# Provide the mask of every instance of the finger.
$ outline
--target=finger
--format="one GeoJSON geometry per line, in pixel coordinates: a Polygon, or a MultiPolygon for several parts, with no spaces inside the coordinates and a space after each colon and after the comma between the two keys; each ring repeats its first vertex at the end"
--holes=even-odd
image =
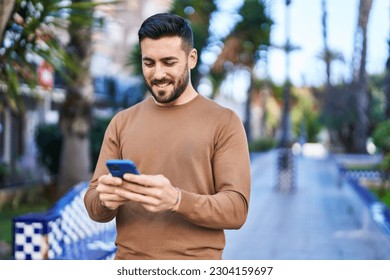
{"type": "Polygon", "coordinates": [[[138,175],[130,173],[125,173],[123,177],[126,181],[134,183],[140,185],[147,186],[147,183],[151,180],[147,178],[151,176],[143,175],[138,175]]]}
{"type": "Polygon", "coordinates": [[[98,182],[99,183],[107,185],[111,185],[118,186],[122,184],[122,179],[118,177],[114,177],[110,174],[106,175],[103,175],[99,177],[98,182]]]}
{"type": "Polygon", "coordinates": [[[96,188],[96,190],[99,194],[108,193],[114,193],[114,188],[115,188],[119,187],[115,185],[109,185],[101,183],[100,182],[96,188]]]}
{"type": "Polygon", "coordinates": [[[134,192],[128,190],[123,188],[116,188],[115,190],[115,194],[116,194],[127,200],[129,200],[143,204],[151,205],[155,205],[159,203],[159,200],[156,198],[152,196],[149,196],[134,192]]]}
{"type": "Polygon", "coordinates": [[[162,175],[143,175],[145,174],[137,175],[128,173],[124,175],[125,182],[126,181],[131,182],[145,187],[162,188],[166,185],[169,185],[170,183],[168,179],[162,175]]]}
{"type": "Polygon", "coordinates": [[[135,193],[146,196],[154,196],[154,197],[158,195],[158,189],[156,189],[151,186],[147,186],[136,184],[132,182],[126,182],[119,188],[122,188],[130,192],[135,193]]]}

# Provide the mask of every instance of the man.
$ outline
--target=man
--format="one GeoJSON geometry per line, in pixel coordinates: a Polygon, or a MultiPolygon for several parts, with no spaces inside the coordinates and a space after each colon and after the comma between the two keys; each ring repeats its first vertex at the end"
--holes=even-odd
{"type": "Polygon", "coordinates": [[[239,229],[244,223],[247,216],[250,192],[250,177],[249,156],[246,138],[242,123],[235,113],[198,94],[191,84],[190,73],[197,63],[197,52],[193,47],[193,37],[191,28],[183,18],[172,14],[163,13],[152,16],[143,23],[138,33],[142,56],[142,68],[145,81],[152,96],[132,107],[119,112],[112,120],[106,131],[95,171],[85,198],[85,204],[90,217],[95,221],[106,222],[116,218],[117,232],[116,244],[117,248],[115,259],[221,259],[225,243],[224,229],[239,229]],[[141,175],[125,174],[123,180],[109,175],[105,164],[108,159],[129,159],[134,161],[141,175]]]}

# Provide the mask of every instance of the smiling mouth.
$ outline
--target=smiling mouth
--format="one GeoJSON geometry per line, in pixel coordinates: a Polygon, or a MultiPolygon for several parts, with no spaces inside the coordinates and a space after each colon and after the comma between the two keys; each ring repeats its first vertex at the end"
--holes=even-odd
{"type": "Polygon", "coordinates": [[[164,89],[165,88],[172,84],[172,81],[167,79],[163,79],[159,80],[152,80],[152,82],[151,82],[153,86],[155,86],[160,89],[164,89]]]}
{"type": "Polygon", "coordinates": [[[170,82],[165,82],[167,83],[158,83],[154,84],[156,87],[161,88],[165,88],[171,84],[170,82]]]}

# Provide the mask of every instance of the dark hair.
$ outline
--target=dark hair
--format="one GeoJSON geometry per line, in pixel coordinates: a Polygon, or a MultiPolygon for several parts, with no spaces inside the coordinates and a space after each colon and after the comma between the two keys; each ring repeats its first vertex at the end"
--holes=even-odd
{"type": "Polygon", "coordinates": [[[169,13],[160,13],[152,16],[146,19],[142,24],[138,32],[139,43],[146,38],[154,39],[158,39],[165,36],[179,36],[182,40],[182,48],[188,52],[194,47],[193,42],[193,34],[192,30],[187,21],[183,18],[177,15],[169,13]]]}

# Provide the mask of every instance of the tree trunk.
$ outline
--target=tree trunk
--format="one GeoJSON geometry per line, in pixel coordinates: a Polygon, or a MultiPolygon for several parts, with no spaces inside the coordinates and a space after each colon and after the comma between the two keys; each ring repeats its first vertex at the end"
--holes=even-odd
{"type": "Polygon", "coordinates": [[[74,134],[67,133],[69,134],[63,135],[63,138],[60,163],[60,173],[58,186],[59,188],[58,197],[62,196],[70,187],[82,181],[89,180],[90,178],[90,142],[88,137],[80,137],[74,134]]]}
{"type": "Polygon", "coordinates": [[[369,119],[368,117],[370,104],[369,100],[369,96],[367,82],[363,81],[358,84],[355,92],[356,98],[356,104],[357,122],[354,130],[353,137],[354,142],[353,149],[354,147],[354,152],[359,153],[367,153],[366,144],[368,132],[369,123],[369,119]]]}
{"type": "Polygon", "coordinates": [[[329,48],[328,44],[328,40],[327,31],[328,31],[327,24],[327,2],[326,0],[322,0],[321,4],[322,6],[322,32],[324,47],[324,59],[326,70],[326,85],[329,86],[331,85],[330,77],[331,73],[331,57],[329,48]]]}
{"type": "Polygon", "coordinates": [[[385,92],[386,102],[385,115],[386,119],[390,119],[390,38],[389,41],[389,58],[387,59],[386,66],[385,86],[385,92]]]}
{"type": "Polygon", "coordinates": [[[244,126],[246,133],[248,142],[252,141],[251,120],[252,112],[251,110],[252,94],[253,89],[254,81],[253,69],[250,70],[251,75],[249,88],[248,88],[247,92],[247,96],[245,104],[245,113],[244,126]]]}
{"type": "Polygon", "coordinates": [[[16,0],[4,0],[0,1],[0,35],[1,41],[3,38],[3,33],[8,22],[14,7],[15,1],[16,0]]]}
{"type": "MultiPolygon", "coordinates": [[[[360,59],[357,67],[353,69],[353,84],[357,86],[355,91],[356,99],[357,121],[354,133],[354,141],[353,146],[356,153],[366,153],[366,143],[368,135],[369,120],[368,115],[370,106],[369,101],[368,84],[366,70],[367,42],[367,25],[372,4],[372,0],[360,0],[358,25],[356,35],[356,47],[361,49],[359,55],[360,59]]],[[[357,51],[355,50],[355,56],[357,51]]],[[[356,66],[357,61],[355,61],[356,66]]]]}
{"type": "Polygon", "coordinates": [[[63,195],[70,187],[82,181],[89,180],[91,176],[90,172],[91,166],[91,158],[89,133],[91,122],[91,111],[92,107],[91,103],[86,96],[93,94],[92,87],[87,85],[92,82],[86,73],[83,81],[84,85],[82,84],[78,87],[68,88],[66,99],[61,109],[61,118],[60,122],[62,135],[63,139],[62,143],[58,184],[59,196],[63,195]]]}
{"type": "MultiPolygon", "coordinates": [[[[72,24],[69,28],[70,40],[68,51],[77,58],[81,66],[79,72],[74,75],[73,79],[73,83],[67,86],[66,95],[66,99],[61,109],[61,113],[60,122],[63,139],[61,154],[58,186],[60,195],[64,194],[70,187],[82,181],[91,179],[91,155],[89,139],[89,133],[91,124],[92,104],[94,92],[90,70],[90,63],[92,51],[91,34],[91,27],[75,28],[72,24]]],[[[73,1],[76,2],[84,2],[82,1],[73,1]]]]}

